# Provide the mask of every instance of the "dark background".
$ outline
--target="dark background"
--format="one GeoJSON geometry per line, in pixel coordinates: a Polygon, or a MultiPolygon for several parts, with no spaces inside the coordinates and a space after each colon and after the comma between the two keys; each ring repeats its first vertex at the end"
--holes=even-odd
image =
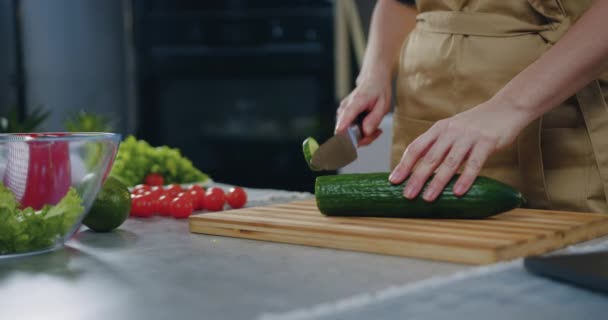
{"type": "MultiPolygon", "coordinates": [[[[311,191],[315,178],[303,161],[300,143],[310,135],[322,141],[331,135],[337,102],[334,85],[334,21],[333,0],[231,0],[219,1],[171,0],[0,0],[0,116],[15,107],[21,116],[37,107],[52,111],[41,130],[63,131],[66,117],[81,110],[109,116],[116,131],[125,135],[132,134],[155,145],[167,145],[178,148],[199,168],[217,181],[246,186],[311,191]]],[[[367,27],[373,1],[358,1],[363,25],[367,27]]]]}

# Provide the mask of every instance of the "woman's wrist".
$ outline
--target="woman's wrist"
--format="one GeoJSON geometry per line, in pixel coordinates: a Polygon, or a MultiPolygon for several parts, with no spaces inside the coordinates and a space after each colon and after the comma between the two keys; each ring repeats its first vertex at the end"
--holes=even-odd
{"type": "Polygon", "coordinates": [[[356,80],[356,84],[359,85],[364,82],[381,82],[390,83],[392,76],[392,70],[391,66],[387,66],[381,63],[376,63],[368,66],[366,65],[363,66],[356,80]]]}
{"type": "Polygon", "coordinates": [[[513,119],[520,129],[522,129],[543,113],[540,107],[527,102],[526,99],[521,99],[522,95],[511,94],[507,91],[501,90],[485,104],[490,109],[497,113],[501,113],[510,118],[513,119]]]}

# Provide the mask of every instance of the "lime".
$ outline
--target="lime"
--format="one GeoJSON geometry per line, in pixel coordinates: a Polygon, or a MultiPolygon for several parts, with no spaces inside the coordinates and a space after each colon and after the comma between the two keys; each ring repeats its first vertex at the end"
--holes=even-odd
{"type": "Polygon", "coordinates": [[[305,139],[302,145],[304,157],[306,162],[311,170],[316,171],[320,170],[319,168],[315,167],[312,163],[312,157],[313,155],[319,147],[318,143],[314,138],[310,137],[306,138],[308,139],[305,139]]]}
{"type": "Polygon", "coordinates": [[[129,189],[121,182],[112,176],[108,176],[89,212],[83,221],[84,225],[97,232],[109,232],[120,226],[128,217],[131,207],[131,199],[129,189]]]}

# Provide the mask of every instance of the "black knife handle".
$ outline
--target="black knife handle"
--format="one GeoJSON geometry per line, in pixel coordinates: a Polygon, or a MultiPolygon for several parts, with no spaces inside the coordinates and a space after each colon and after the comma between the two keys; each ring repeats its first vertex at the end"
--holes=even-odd
{"type": "Polygon", "coordinates": [[[359,114],[356,118],[353,124],[355,124],[358,126],[361,136],[365,136],[362,125],[363,124],[363,120],[369,115],[369,111],[364,111],[360,113],[359,114]]]}

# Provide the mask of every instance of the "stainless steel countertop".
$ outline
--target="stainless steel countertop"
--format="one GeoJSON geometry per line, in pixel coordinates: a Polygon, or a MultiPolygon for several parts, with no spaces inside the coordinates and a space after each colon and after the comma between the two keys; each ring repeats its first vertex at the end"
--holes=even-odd
{"type": "Polygon", "coordinates": [[[0,319],[247,319],[254,319],[265,313],[281,313],[384,288],[388,286],[412,283],[435,276],[450,274],[471,267],[464,265],[435,262],[405,258],[204,235],[189,233],[187,220],[155,217],[148,219],[128,219],[119,229],[107,234],[90,232],[84,228],[63,248],[49,253],[13,259],[0,259],[0,319]]]}

